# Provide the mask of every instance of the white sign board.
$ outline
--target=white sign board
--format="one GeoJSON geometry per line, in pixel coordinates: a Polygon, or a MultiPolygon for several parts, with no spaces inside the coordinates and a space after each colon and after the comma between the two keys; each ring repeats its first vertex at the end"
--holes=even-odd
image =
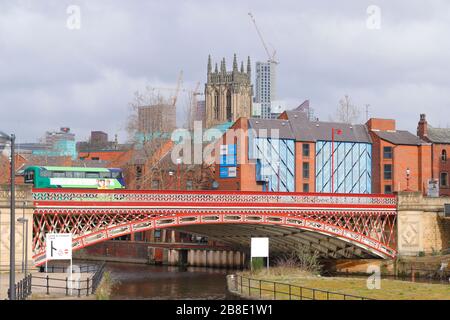
{"type": "Polygon", "coordinates": [[[428,182],[428,186],[427,195],[430,197],[439,197],[439,181],[436,179],[429,179],[428,182]]]}
{"type": "Polygon", "coordinates": [[[220,145],[220,155],[227,155],[228,151],[228,145],[220,145]]]}
{"type": "Polygon", "coordinates": [[[251,258],[258,257],[269,257],[269,238],[263,237],[265,238],[251,238],[251,258]]]}
{"type": "Polygon", "coordinates": [[[46,236],[46,260],[72,260],[72,233],[61,233],[57,234],[53,233],[47,233],[46,236]]]}
{"type": "Polygon", "coordinates": [[[236,167],[229,167],[228,170],[228,177],[236,177],[237,175],[236,167]]]}

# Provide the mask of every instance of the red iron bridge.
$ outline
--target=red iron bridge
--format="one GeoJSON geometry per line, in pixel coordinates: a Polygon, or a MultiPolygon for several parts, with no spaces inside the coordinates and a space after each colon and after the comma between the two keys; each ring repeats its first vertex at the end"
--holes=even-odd
{"type": "Polygon", "coordinates": [[[85,247],[123,235],[154,229],[168,228],[201,235],[230,245],[241,250],[248,250],[251,237],[270,237],[270,249],[272,253],[286,253],[300,247],[319,253],[322,258],[392,258],[396,256],[396,233],[397,201],[394,195],[301,193],[279,193],[220,191],[88,190],[58,189],[34,189],[33,240],[34,260],[37,266],[45,263],[45,233],[73,233],[73,250],[78,250],[85,247]]]}

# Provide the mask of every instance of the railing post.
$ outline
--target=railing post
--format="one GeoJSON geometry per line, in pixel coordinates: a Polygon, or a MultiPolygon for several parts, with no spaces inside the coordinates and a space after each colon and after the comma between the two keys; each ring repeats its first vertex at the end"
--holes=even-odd
{"type": "Polygon", "coordinates": [[[248,278],[248,284],[249,296],[251,296],[250,282],[250,278],[248,278]]]}
{"type": "Polygon", "coordinates": [[[289,283],[289,300],[292,300],[291,291],[291,286],[289,283]]]}
{"type": "Polygon", "coordinates": [[[48,294],[49,296],[49,277],[47,274],[46,279],[47,296],[48,294]]]}
{"type": "Polygon", "coordinates": [[[262,284],[260,279],[259,281],[259,291],[260,299],[262,296],[262,284]]]}
{"type": "Polygon", "coordinates": [[[315,300],[315,289],[311,290],[313,291],[313,300],[315,300]]]}
{"type": "Polygon", "coordinates": [[[273,282],[274,286],[274,300],[276,300],[276,284],[277,283],[273,282]]]}
{"type": "Polygon", "coordinates": [[[303,287],[300,287],[300,300],[303,300],[303,287]]]}
{"type": "Polygon", "coordinates": [[[327,290],[327,300],[329,300],[329,292],[327,290]]]}
{"type": "Polygon", "coordinates": [[[65,280],[65,284],[66,296],[68,296],[68,277],[66,277],[65,280]]]}
{"type": "Polygon", "coordinates": [[[87,281],[86,296],[90,295],[89,294],[89,278],[88,276],[87,281]]]}

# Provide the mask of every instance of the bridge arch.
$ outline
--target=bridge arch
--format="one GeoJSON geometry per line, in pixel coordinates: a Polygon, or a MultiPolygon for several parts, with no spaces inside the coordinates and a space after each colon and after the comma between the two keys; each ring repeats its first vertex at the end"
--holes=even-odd
{"type": "Polygon", "coordinates": [[[34,235],[33,244],[35,251],[34,262],[38,265],[45,262],[45,232],[70,232],[74,235],[72,248],[76,250],[126,234],[155,229],[171,228],[204,235],[241,248],[247,248],[251,236],[270,236],[272,251],[281,253],[300,245],[319,252],[323,257],[375,257],[388,258],[396,256],[394,227],[396,221],[395,198],[382,196],[377,197],[364,195],[352,196],[316,194],[273,194],[249,193],[185,192],[175,195],[164,192],[108,192],[88,191],[71,193],[51,190],[35,191],[34,235]]]}

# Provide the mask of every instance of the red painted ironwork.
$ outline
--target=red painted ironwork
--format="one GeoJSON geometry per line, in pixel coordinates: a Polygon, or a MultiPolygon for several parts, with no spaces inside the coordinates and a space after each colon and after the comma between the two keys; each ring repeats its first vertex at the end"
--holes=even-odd
{"type": "Polygon", "coordinates": [[[386,258],[395,256],[396,197],[389,195],[334,194],[244,192],[205,191],[149,191],[127,190],[76,190],[34,189],[33,194],[35,207],[33,229],[33,243],[35,264],[39,265],[45,262],[45,234],[49,232],[66,233],[73,233],[73,249],[75,250],[122,235],[158,228],[177,227],[188,225],[217,224],[252,224],[277,225],[302,229],[316,232],[344,240],[378,256],[386,258]]]}

